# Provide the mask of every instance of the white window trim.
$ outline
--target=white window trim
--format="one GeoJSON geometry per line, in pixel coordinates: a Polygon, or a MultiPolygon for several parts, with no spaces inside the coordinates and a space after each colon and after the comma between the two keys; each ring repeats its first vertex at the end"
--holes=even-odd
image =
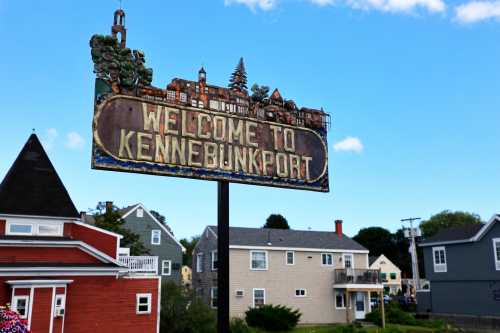
{"type": "Polygon", "coordinates": [[[217,306],[214,306],[213,302],[214,298],[214,291],[218,288],[216,287],[211,287],[210,292],[210,304],[211,308],[216,309],[217,309],[217,306]]]}
{"type": "Polygon", "coordinates": [[[17,301],[21,299],[23,299],[26,301],[25,310],[25,315],[23,316],[20,315],[20,318],[23,319],[28,319],[30,306],[30,296],[28,295],[20,295],[16,296],[13,296],[12,299],[12,310],[16,312],[17,312],[17,301]]]}
{"type": "Polygon", "coordinates": [[[342,257],[343,267],[344,268],[346,268],[345,263],[346,262],[345,258],[346,256],[350,256],[351,258],[351,267],[353,270],[355,266],[354,265],[354,254],[352,253],[343,253],[342,257]]]}
{"type": "Polygon", "coordinates": [[[172,266],[171,264],[171,260],[162,260],[162,266],[161,275],[166,276],[171,276],[172,266]],[[168,267],[168,274],[165,274],[165,268],[168,267]]]}
{"type": "Polygon", "coordinates": [[[199,273],[203,272],[203,263],[202,261],[203,257],[203,253],[197,253],[196,256],[196,272],[199,273]]]}
{"type": "Polygon", "coordinates": [[[144,216],[144,210],[142,208],[138,208],[136,211],[136,217],[139,218],[143,218],[144,216]]]}
{"type": "Polygon", "coordinates": [[[30,235],[30,236],[35,234],[35,224],[30,222],[11,222],[7,221],[6,226],[6,234],[9,235],[18,235],[23,236],[30,235]],[[10,229],[12,225],[27,225],[31,226],[31,232],[27,233],[21,232],[11,232],[10,229]]]}
{"type": "Polygon", "coordinates": [[[141,294],[136,294],[136,314],[151,314],[152,310],[151,312],[152,303],[151,301],[152,299],[152,294],[150,293],[139,293],[141,294]],[[146,311],[140,311],[139,309],[139,305],[146,305],[148,306],[148,310],[146,311]],[[140,304],[139,302],[140,298],[147,298],[147,304],[140,304]]]}
{"type": "Polygon", "coordinates": [[[286,251],[285,254],[285,264],[289,266],[291,266],[295,265],[295,251],[286,251]],[[288,254],[291,253],[292,253],[292,264],[288,263],[288,254]]]}
{"type": "Polygon", "coordinates": [[[161,230],[159,229],[153,229],[151,232],[151,245],[161,245],[161,230]],[[155,237],[154,236],[155,233],[158,233],[159,235],[158,239],[159,239],[158,243],[154,242],[155,237]]]}
{"type": "Polygon", "coordinates": [[[320,259],[321,261],[321,266],[326,267],[333,267],[334,265],[334,258],[333,253],[321,253],[320,259]],[[324,254],[325,256],[327,255],[331,256],[332,260],[330,261],[333,263],[329,264],[324,264],[323,262],[323,258],[324,254]]]}
{"type": "Polygon", "coordinates": [[[250,270],[257,271],[267,271],[269,266],[269,264],[268,251],[258,250],[251,250],[250,253],[250,270]],[[264,253],[265,255],[265,268],[253,268],[252,264],[253,258],[253,253],[264,253]]]}
{"type": "Polygon", "coordinates": [[[346,293],[344,291],[340,291],[336,290],[335,293],[335,300],[334,298],[335,304],[335,309],[338,310],[345,310],[346,308],[346,293]],[[337,307],[337,295],[341,293],[343,302],[342,301],[343,306],[341,307],[337,307]]]}
{"type": "Polygon", "coordinates": [[[263,288],[253,288],[252,295],[253,299],[253,303],[252,303],[254,308],[256,307],[255,304],[255,291],[263,291],[263,295],[264,301],[263,303],[265,306],[266,302],[266,290],[263,288]]]}
{"type": "Polygon", "coordinates": [[[494,238],[492,239],[493,245],[493,252],[495,265],[495,269],[498,271],[500,271],[500,261],[497,257],[497,247],[500,247],[500,238],[494,238]]]}
{"type": "Polygon", "coordinates": [[[44,236],[61,236],[63,235],[63,231],[62,224],[57,224],[43,223],[39,223],[36,228],[37,230],[37,235],[44,236]],[[53,226],[57,227],[57,232],[55,233],[41,233],[40,230],[40,226],[53,226]]]}
{"type": "Polygon", "coordinates": [[[432,247],[432,251],[433,263],[434,273],[446,273],[447,271],[447,258],[446,249],[444,246],[441,246],[437,247],[432,247]],[[436,263],[436,260],[435,253],[439,251],[444,251],[444,255],[445,263],[436,263]]]}
{"type": "Polygon", "coordinates": [[[66,295],[64,294],[56,294],[54,300],[54,305],[55,309],[65,309],[66,297],[66,295]],[[61,299],[61,304],[59,307],[57,304],[57,300],[60,299],[61,299]]]}
{"type": "Polygon", "coordinates": [[[303,288],[299,288],[295,289],[295,297],[298,298],[303,298],[307,297],[307,290],[303,288]],[[302,290],[304,291],[304,295],[297,295],[297,291],[299,291],[302,290]]]}
{"type": "Polygon", "coordinates": [[[215,260],[214,259],[214,254],[217,254],[217,258],[218,256],[217,250],[215,250],[211,252],[211,270],[213,271],[217,271],[217,269],[218,268],[214,267],[215,260]]]}

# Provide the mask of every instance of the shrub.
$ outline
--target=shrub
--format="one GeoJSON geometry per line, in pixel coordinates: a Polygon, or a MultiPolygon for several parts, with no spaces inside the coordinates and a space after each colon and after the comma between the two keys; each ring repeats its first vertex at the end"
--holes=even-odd
{"type": "Polygon", "coordinates": [[[387,327],[381,332],[386,333],[403,333],[402,330],[397,327],[389,326],[391,327],[387,327]]]}
{"type": "Polygon", "coordinates": [[[216,317],[214,311],[200,300],[173,282],[162,283],[160,323],[160,331],[163,333],[215,333],[216,329],[216,317]]]}
{"type": "MultiPolygon", "coordinates": [[[[417,325],[417,321],[413,315],[404,311],[400,309],[399,305],[396,303],[390,303],[385,310],[386,323],[389,323],[405,325],[413,325],[411,326],[417,325]]],[[[366,315],[366,320],[370,321],[379,326],[381,326],[382,322],[381,317],[381,312],[379,308],[376,308],[370,313],[366,315]]]]}
{"type": "Polygon", "coordinates": [[[240,318],[232,318],[230,324],[230,333],[251,333],[251,331],[250,329],[244,320],[240,318]]]}
{"type": "Polygon", "coordinates": [[[250,326],[260,328],[267,331],[288,331],[294,328],[300,320],[301,314],[298,309],[294,310],[282,305],[266,305],[256,308],[252,308],[246,311],[246,323],[250,326]]]}
{"type": "Polygon", "coordinates": [[[0,308],[0,332],[5,333],[29,333],[29,330],[27,328],[27,321],[20,318],[16,312],[12,311],[7,308],[0,308]]]}

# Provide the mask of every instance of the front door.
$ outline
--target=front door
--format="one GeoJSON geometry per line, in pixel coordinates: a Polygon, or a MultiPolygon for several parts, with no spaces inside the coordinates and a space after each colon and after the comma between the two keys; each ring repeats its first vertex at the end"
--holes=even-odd
{"type": "Polygon", "coordinates": [[[355,295],[355,319],[365,319],[365,293],[361,292],[357,292],[355,295]]]}

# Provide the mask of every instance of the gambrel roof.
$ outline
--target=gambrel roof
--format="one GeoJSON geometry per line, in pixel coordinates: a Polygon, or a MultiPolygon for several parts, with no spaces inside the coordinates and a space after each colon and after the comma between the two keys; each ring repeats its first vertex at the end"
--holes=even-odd
{"type": "Polygon", "coordinates": [[[0,185],[0,214],[7,214],[56,217],[79,218],[80,216],[66,189],[41,144],[38,138],[35,134],[31,134],[21,151],[0,185]]]}

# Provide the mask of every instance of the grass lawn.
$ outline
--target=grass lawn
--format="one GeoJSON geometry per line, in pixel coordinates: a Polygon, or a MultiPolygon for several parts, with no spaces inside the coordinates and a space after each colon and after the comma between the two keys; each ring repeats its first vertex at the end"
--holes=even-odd
{"type": "MultiPolygon", "coordinates": [[[[328,333],[332,332],[333,328],[340,325],[325,325],[321,326],[303,326],[295,328],[291,333],[328,333]]],[[[400,329],[403,333],[410,332],[432,333],[434,331],[431,329],[418,326],[409,326],[403,325],[389,324],[385,327],[396,327],[400,329]]],[[[381,331],[381,328],[377,327],[365,327],[366,331],[369,333],[376,333],[381,331]]]]}

